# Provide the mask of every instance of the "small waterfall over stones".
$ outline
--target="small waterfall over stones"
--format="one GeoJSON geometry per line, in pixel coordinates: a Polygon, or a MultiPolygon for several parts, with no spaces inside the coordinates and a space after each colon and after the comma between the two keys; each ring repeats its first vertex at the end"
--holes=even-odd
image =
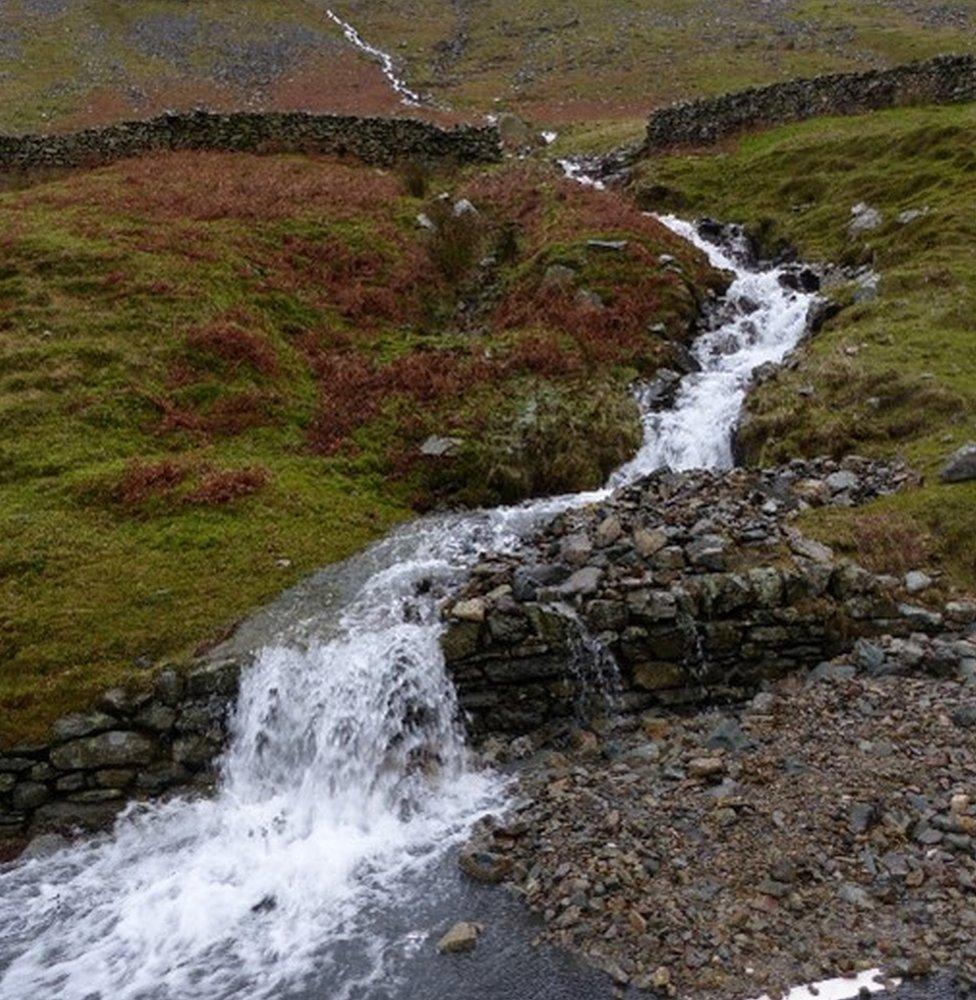
{"type": "MultiPolygon", "coordinates": [[[[482,551],[511,551],[527,533],[561,511],[601,501],[609,489],[500,509],[421,519],[328,573],[330,604],[284,625],[245,675],[218,789],[212,798],[176,799],[129,809],[111,834],[77,843],[48,858],[0,867],[0,997],[4,1000],[211,1000],[292,996],[312,977],[329,983],[329,1000],[396,996],[397,985],[389,960],[400,944],[390,940],[382,915],[429,891],[422,874],[482,816],[503,806],[506,792],[499,777],[471,766],[441,650],[437,595],[460,580],[482,551]]],[[[811,294],[783,286],[778,269],[757,269],[701,236],[692,224],[665,217],[663,223],[704,250],[716,264],[737,273],[729,298],[756,304],[748,314],[739,308],[694,346],[702,371],[684,378],[671,410],[644,413],[645,441],[638,454],[613,476],[609,487],[618,487],[658,468],[727,467],[732,461],[730,438],[754,367],[779,362],[804,333],[811,294]]],[[[613,691],[613,670],[583,631],[579,664],[587,685],[613,691]]]]}

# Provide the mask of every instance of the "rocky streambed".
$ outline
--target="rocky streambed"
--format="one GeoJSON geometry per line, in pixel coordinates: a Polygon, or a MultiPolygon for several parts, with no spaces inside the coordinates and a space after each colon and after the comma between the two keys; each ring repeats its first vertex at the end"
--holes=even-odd
{"type": "Polygon", "coordinates": [[[877,966],[894,978],[951,968],[968,983],[976,974],[972,901],[976,872],[976,606],[962,599],[941,604],[916,573],[906,579],[875,576],[800,533],[796,520],[809,507],[854,505],[904,487],[915,478],[907,468],[855,458],[797,462],[772,470],[658,472],[589,507],[562,513],[517,553],[476,564],[464,590],[446,608],[445,652],[461,701],[490,761],[514,769],[519,795],[510,813],[483,822],[460,857],[462,869],[476,880],[503,883],[544,919],[544,938],[581,954],[621,983],[669,995],[748,996],[877,966]]]}

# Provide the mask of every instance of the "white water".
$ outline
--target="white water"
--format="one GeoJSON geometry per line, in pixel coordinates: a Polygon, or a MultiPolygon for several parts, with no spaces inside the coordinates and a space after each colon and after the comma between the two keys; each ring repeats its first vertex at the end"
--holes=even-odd
{"type": "Polygon", "coordinates": [[[392,88],[400,97],[403,104],[409,106],[419,106],[423,104],[423,98],[409,87],[403,79],[397,75],[395,61],[392,56],[368,43],[363,39],[355,27],[342,19],[331,9],[327,9],[326,14],[342,31],[347,40],[356,48],[378,62],[384,75],[392,88]]]}
{"type": "MultiPolygon", "coordinates": [[[[502,780],[471,768],[440,651],[436,593],[475,562],[480,551],[511,550],[530,529],[562,509],[604,499],[607,489],[515,507],[419,520],[335,570],[337,596],[331,609],[284,631],[278,644],[267,647],[245,676],[218,791],[212,799],[173,801],[129,811],[111,835],[79,843],[48,859],[0,869],[0,992],[1,1000],[211,1000],[272,997],[300,985],[311,973],[330,982],[328,1000],[365,996],[370,982],[396,994],[388,959],[393,948],[375,914],[402,904],[422,873],[482,815],[504,803],[502,780]]],[[[612,478],[617,486],[662,466],[729,465],[728,439],[751,367],[780,357],[801,337],[810,297],[782,291],[774,273],[751,273],[712,247],[704,247],[716,263],[737,270],[734,294],[749,294],[761,303],[751,333],[737,316],[724,329],[739,349],[715,359],[710,348],[723,331],[708,335],[695,348],[707,371],[687,379],[674,411],[645,419],[646,440],[638,456],[612,478]]],[[[691,226],[670,218],[664,223],[702,247],[691,226]]]]}

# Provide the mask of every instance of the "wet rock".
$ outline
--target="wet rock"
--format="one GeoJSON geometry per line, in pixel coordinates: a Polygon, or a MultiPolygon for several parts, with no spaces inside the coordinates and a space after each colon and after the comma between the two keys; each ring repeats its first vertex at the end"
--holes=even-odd
{"type": "Polygon", "coordinates": [[[20,855],[21,862],[32,860],[42,860],[48,858],[67,847],[70,842],[62,835],[55,833],[48,833],[35,836],[20,855]]]}
{"type": "Polygon", "coordinates": [[[458,863],[461,871],[476,881],[488,884],[496,884],[503,881],[511,869],[511,862],[507,857],[488,850],[475,847],[469,847],[462,850],[458,856],[458,863]]]}
{"type": "Polygon", "coordinates": [[[444,954],[452,954],[472,951],[476,947],[478,938],[483,926],[472,922],[458,922],[440,938],[437,945],[438,951],[444,954]]]}
{"type": "Polygon", "coordinates": [[[598,589],[603,572],[599,567],[588,566],[574,572],[563,584],[554,589],[559,593],[565,596],[584,595],[595,593],[598,589]]]}
{"type": "Polygon", "coordinates": [[[480,598],[474,598],[461,601],[454,605],[451,611],[452,617],[459,621],[478,623],[483,622],[486,616],[486,610],[485,601],[480,598]]]}

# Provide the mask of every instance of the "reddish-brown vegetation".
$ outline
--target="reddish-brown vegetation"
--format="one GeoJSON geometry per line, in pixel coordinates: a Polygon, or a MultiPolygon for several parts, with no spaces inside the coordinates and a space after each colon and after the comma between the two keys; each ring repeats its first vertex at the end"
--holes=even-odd
{"type": "Polygon", "coordinates": [[[259,491],[266,485],[270,477],[267,469],[255,466],[233,470],[214,470],[203,475],[198,485],[184,496],[184,502],[197,505],[222,506],[259,491]]]}
{"type": "Polygon", "coordinates": [[[351,219],[394,201],[400,195],[400,183],[394,173],[370,169],[324,156],[291,156],[196,151],[159,152],[115,163],[75,178],[73,183],[31,195],[48,203],[66,207],[98,204],[104,212],[130,213],[155,220],[286,219],[313,213],[326,215],[332,219],[351,219]]]}
{"type": "Polygon", "coordinates": [[[187,469],[170,458],[158,461],[146,463],[134,460],[128,464],[113,492],[116,501],[126,506],[132,506],[144,503],[150,499],[165,496],[186,479],[187,469]]]}
{"type": "Polygon", "coordinates": [[[407,241],[390,226],[385,226],[377,233],[375,243],[369,247],[352,247],[338,237],[312,238],[289,236],[284,239],[280,250],[267,261],[268,276],[262,285],[264,289],[297,295],[320,306],[335,308],[343,318],[355,324],[370,327],[380,322],[412,323],[421,319],[424,296],[430,296],[438,284],[436,275],[419,244],[407,241]]]}
{"type": "Polygon", "coordinates": [[[245,328],[256,324],[253,318],[239,311],[232,311],[202,327],[190,331],[186,337],[187,347],[193,352],[217,357],[228,365],[231,373],[246,365],[257,373],[271,376],[276,374],[278,366],[274,350],[266,338],[245,328]]]}

